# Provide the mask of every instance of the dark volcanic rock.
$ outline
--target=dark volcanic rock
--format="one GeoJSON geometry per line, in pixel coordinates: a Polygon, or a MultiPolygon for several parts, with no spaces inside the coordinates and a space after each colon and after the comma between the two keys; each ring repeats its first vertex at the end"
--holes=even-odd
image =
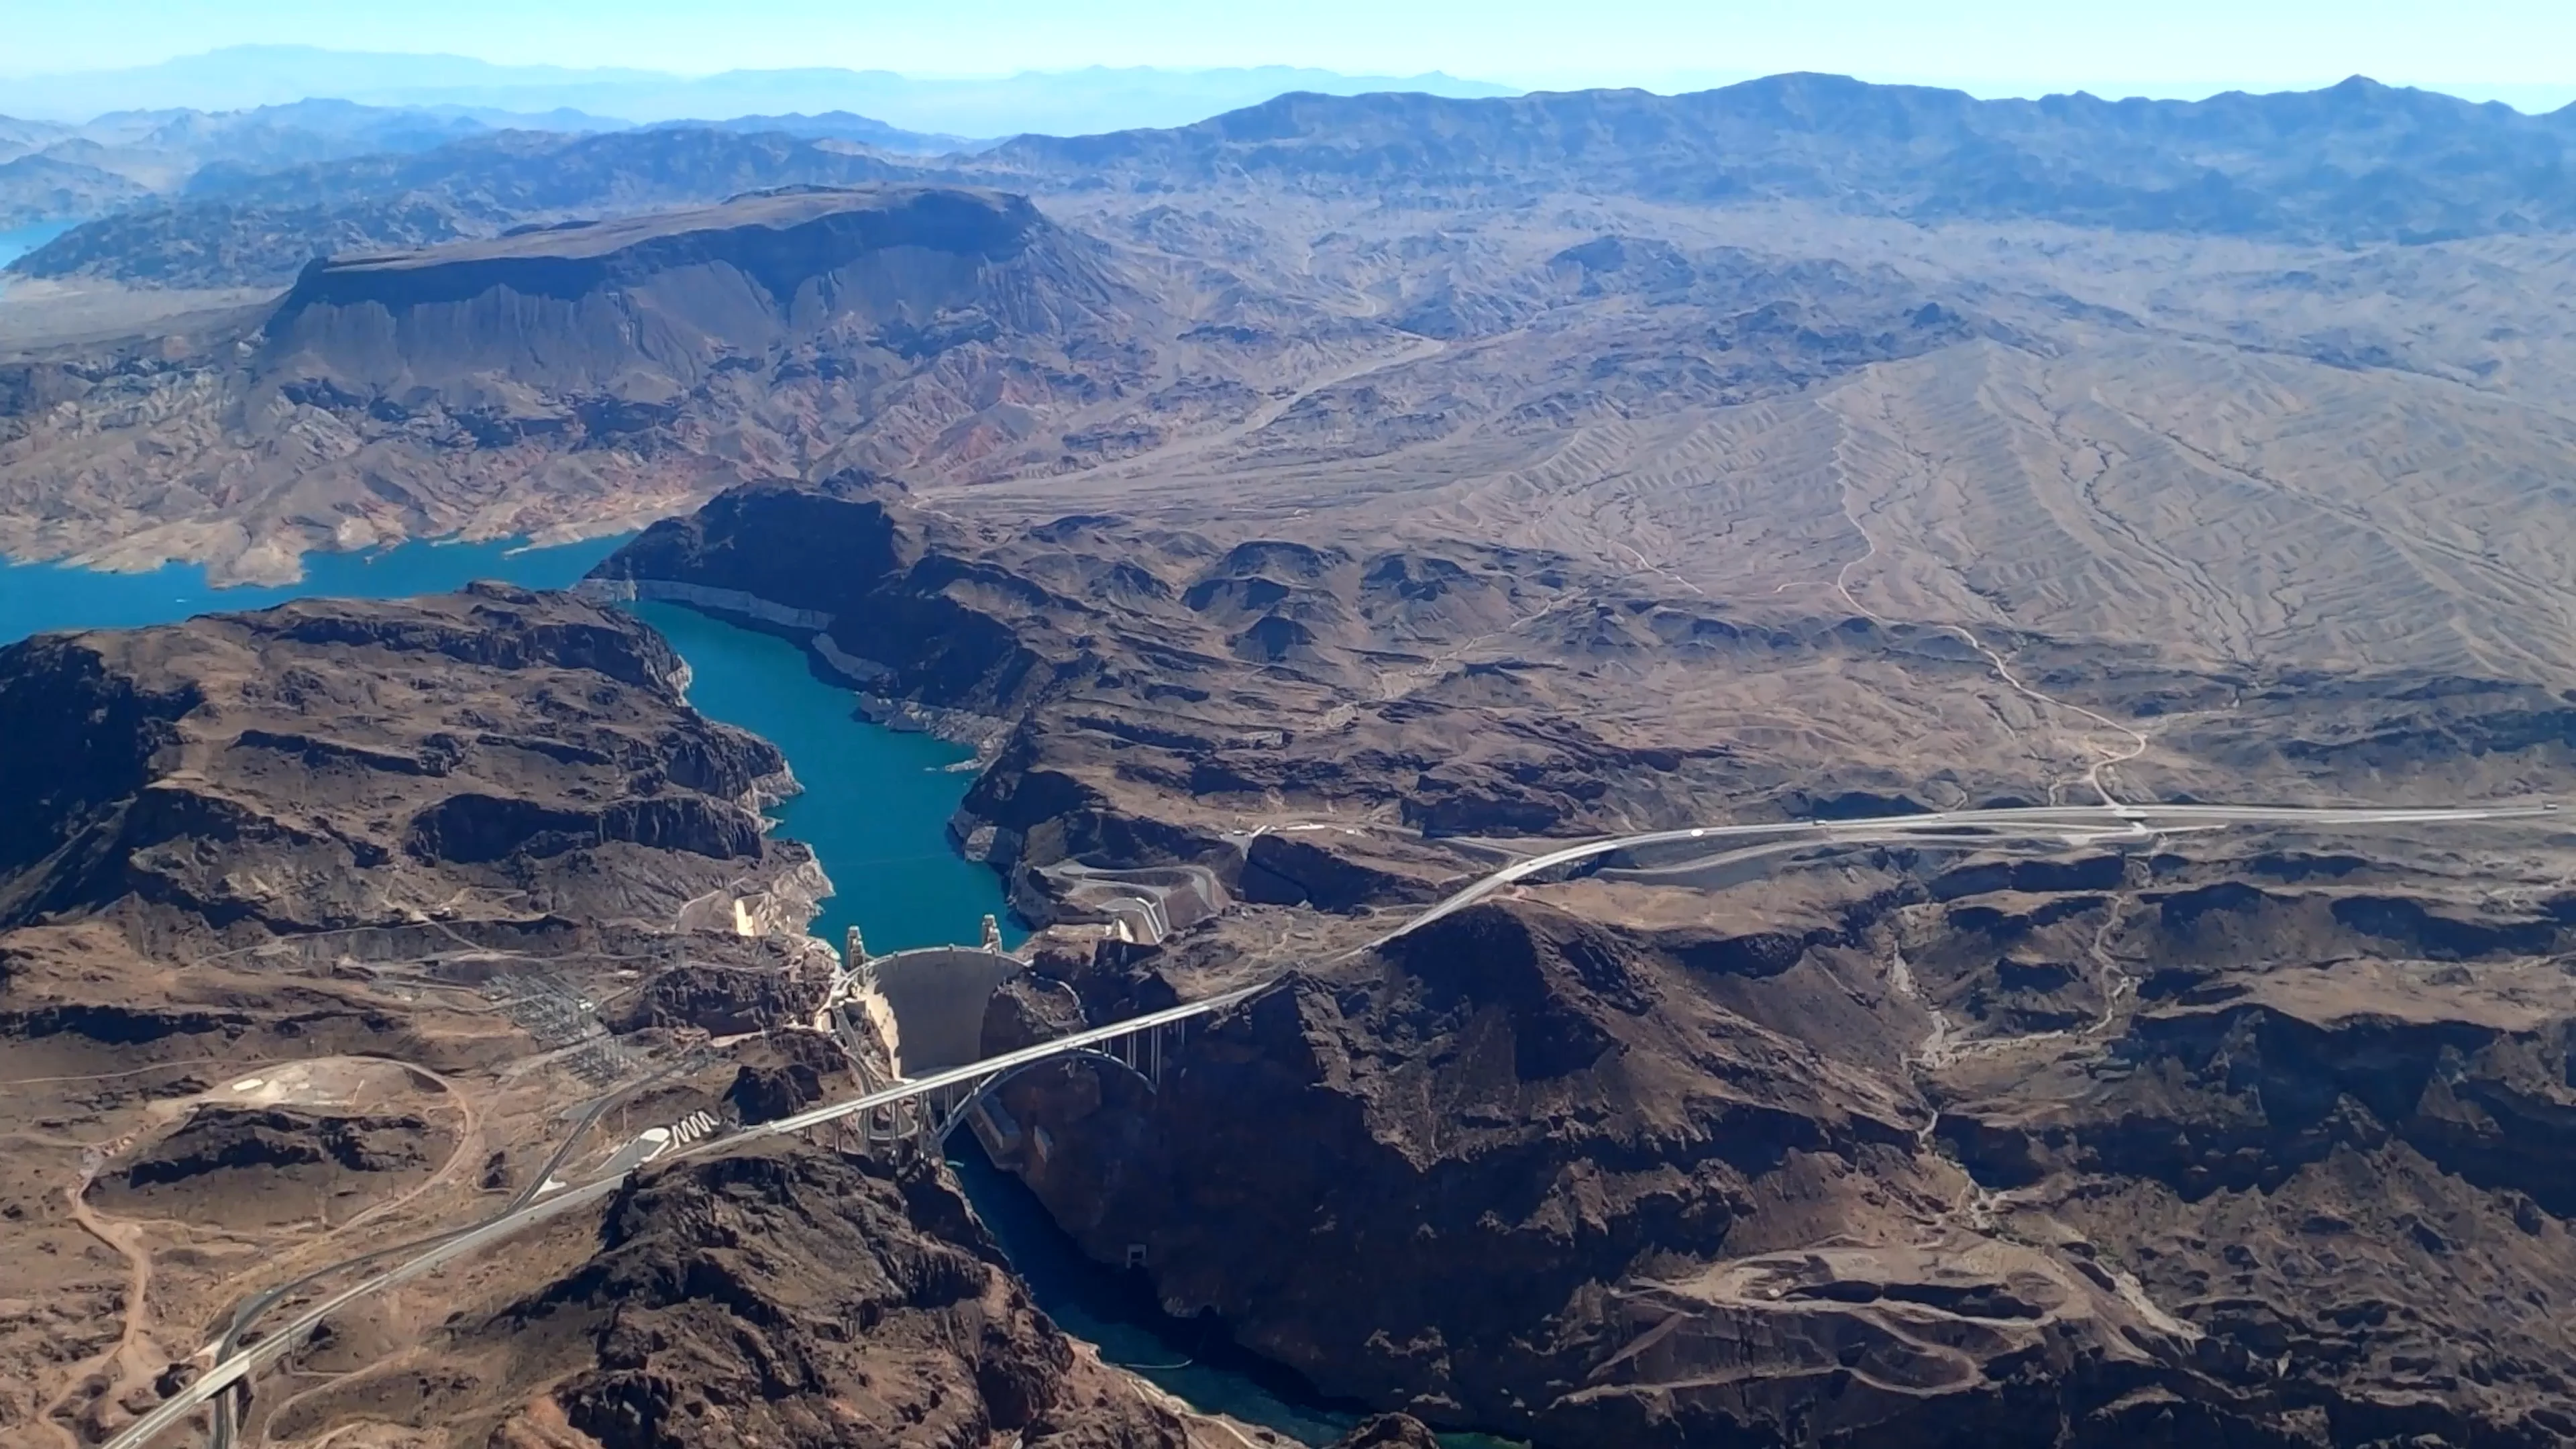
{"type": "MultiPolygon", "coordinates": [[[[759,355],[831,329],[896,352],[940,350],[939,328],[957,334],[964,317],[1017,333],[1051,327],[1045,308],[1106,304],[1107,283],[1085,273],[1075,248],[1022,198],[941,188],[900,187],[858,191],[808,190],[739,199],[714,208],[546,228],[420,252],[334,259],[308,266],[269,322],[261,374],[305,388],[400,400],[453,390],[494,373],[529,391],[610,396],[651,406],[700,384],[724,359],[759,355]],[[1046,254],[1052,280],[1075,291],[1043,294],[1015,274],[1033,249],[1046,254]]],[[[563,427],[568,420],[529,415],[527,423],[563,427]]]]}
{"type": "MultiPolygon", "coordinates": [[[[2109,1449],[2191,1436],[2238,1444],[2552,1443],[2576,1348],[2549,1305],[2576,1289],[2566,1118],[2575,996],[2556,967],[2515,953],[2534,923],[2492,923],[2478,968],[2353,958],[2362,934],[2327,900],[2247,890],[2185,943],[2152,897],[2124,913],[2101,890],[2138,884],[2080,854],[2056,871],[1949,872],[1851,913],[1841,931],[1610,931],[1531,905],[1479,904],[1325,976],[1300,976],[1194,1032],[1153,1094],[1083,1070],[1018,1083],[1006,1100],[1022,1131],[1045,1140],[1019,1167],[1086,1249],[1110,1262],[1140,1243],[1165,1303],[1216,1312],[1246,1344],[1297,1367],[1325,1390],[1560,1446],[1995,1444],[2109,1449]],[[2040,999],[2044,958],[2083,988],[2071,1023],[2029,1022],[2034,1005],[1951,1018],[1941,1032],[1977,1031],[1995,1051],[1915,1046],[1926,1023],[1912,1000],[2040,999]],[[2101,957],[2199,960],[2189,981],[2148,980],[2133,1016],[2097,983],[2101,957]],[[1867,938],[1900,929],[1919,980],[1890,992],[1867,938]]],[[[1168,996],[1210,953],[1183,946],[1103,954],[1082,989],[1113,1015],[1168,996]]]]}
{"type": "Polygon", "coordinates": [[[221,1171],[255,1168],[281,1170],[329,1164],[351,1172],[387,1172],[428,1165],[418,1139],[429,1125],[417,1116],[331,1116],[281,1109],[209,1108],[194,1115],[187,1126],[159,1144],[152,1153],[127,1165],[115,1175],[127,1190],[141,1190],[221,1171]]]}
{"type": "Polygon", "coordinates": [[[821,1099],[823,1090],[820,1076],[813,1067],[800,1061],[773,1067],[741,1066],[726,1098],[744,1124],[763,1123],[792,1115],[798,1110],[821,1099]]]}
{"type": "Polygon", "coordinates": [[[505,1351],[513,1379],[548,1392],[572,1426],[602,1443],[643,1446],[820,1446],[858,1443],[940,1449],[995,1443],[1186,1449],[1180,1421],[1108,1381],[1033,1307],[959,1197],[937,1176],[846,1161],[800,1144],[779,1144],[643,1176],[608,1208],[590,1261],[487,1318],[452,1329],[452,1352],[505,1351]]]}
{"type": "MultiPolygon", "coordinates": [[[[1603,1286],[1759,1251],[1832,1212],[1858,1230],[1937,1181],[1913,1137],[1925,1112],[1870,1072],[1895,1050],[1877,1021],[1848,1010],[1833,1054],[1717,1006],[1693,986],[1690,971],[1650,942],[1540,910],[1481,905],[1400,940],[1371,966],[1328,979],[1300,977],[1200,1031],[1145,1115],[1089,1107],[1073,1119],[1051,1104],[1097,1104],[1104,1095],[1036,1084],[1013,1093],[1012,1108],[1056,1143],[1029,1176],[1068,1230],[1113,1262],[1129,1243],[1146,1243],[1164,1302],[1215,1310],[1248,1345],[1308,1373],[1322,1389],[1513,1433],[1560,1424],[1550,1443],[1651,1443],[1574,1422],[1579,1386],[1607,1374],[1640,1313],[1603,1286]]],[[[1808,1330],[1765,1343],[1738,1350],[1783,1376],[1798,1373],[1808,1330]]],[[[1833,980],[1821,960],[1771,987],[1775,1005],[1833,980]]],[[[2088,1290],[2058,1286],[2053,1301],[2075,1317],[2101,1311],[2088,1290]]],[[[1714,1302],[1668,1312],[1715,1325],[1728,1311],[1714,1302]]],[[[1731,1412],[1748,1430],[1770,1412],[1743,1403],[1731,1412]]]]}
{"type": "Polygon", "coordinates": [[[787,971],[747,972],[732,963],[716,964],[685,961],[654,973],[639,991],[615,1008],[614,1020],[622,1030],[689,1025],[717,1037],[764,1031],[786,1023],[809,1019],[820,998],[820,985],[787,971]]]}
{"type": "Polygon", "coordinates": [[[851,1086],[848,1060],[834,1040],[821,1034],[802,1031],[777,1031],[735,1053],[744,1059],[725,1097],[743,1124],[759,1124],[787,1116],[851,1086]]]}
{"type": "Polygon", "coordinates": [[[112,1212],[246,1225],[347,1217],[352,1199],[361,1202],[417,1181],[436,1168],[452,1147],[452,1135],[417,1113],[344,1113],[284,1107],[201,1106],[181,1127],[94,1181],[88,1195],[112,1212]]]}
{"type": "Polygon", "coordinates": [[[31,747],[0,753],[0,923],[132,897],[223,925],[249,919],[278,930],[398,922],[480,895],[516,896],[519,920],[557,910],[599,919],[675,917],[680,902],[746,870],[780,879],[806,868],[802,848],[768,843],[753,805],[759,791],[785,788],[784,762],[767,743],[699,717],[680,700],[681,664],[660,637],[629,618],[563,597],[482,584],[463,594],[409,603],[309,602],[138,632],[40,636],[0,653],[0,733],[31,747]],[[379,878],[368,873],[400,857],[412,864],[379,878]]]}
{"type": "Polygon", "coordinates": [[[902,489],[870,475],[854,472],[808,487],[776,482],[730,490],[688,515],[658,521],[593,571],[593,578],[644,584],[673,583],[828,616],[854,614],[923,558],[928,519],[902,505],[902,489]]]}
{"type": "Polygon", "coordinates": [[[2332,1444],[2377,1443],[2421,1434],[2446,1443],[2557,1444],[2576,1434],[2576,1423],[2554,1420],[2576,1376],[2576,1340],[2547,1305],[2576,1290],[2576,1258],[2565,1222],[2576,1209],[2566,1124],[2576,1102],[2567,1085],[2576,1014],[2556,969],[2494,961],[2483,994],[2443,968],[2348,959],[2295,968],[2230,969],[2246,935],[2179,995],[2166,986],[2111,1040],[2102,1063],[2067,1060],[2006,1080],[1993,1065],[1965,1060],[1949,1073],[1941,1135],[1988,1190],[2009,1191],[2095,1242],[2121,1244],[2146,1293],[2186,1314],[2205,1333],[2199,1358],[2245,1393],[2247,1406],[2312,1402],[2329,1414],[2332,1444]]]}
{"type": "MultiPolygon", "coordinates": [[[[2288,888],[2281,856],[2114,861],[2087,847],[2060,860],[1935,867],[1809,931],[1609,931],[1535,906],[1486,901],[1325,975],[1299,975],[1192,1034],[1153,1094],[1085,1069],[1016,1084],[1006,1102],[1030,1141],[1019,1168],[1089,1251],[1111,1262],[1140,1242],[1164,1302],[1220,1314],[1238,1337],[1336,1393],[1559,1446],[1998,1444],[2106,1449],[2133,1444],[2557,1444],[2576,1346],[2551,1306],[2576,1289],[2569,1129],[2576,993],[2556,961],[2565,912],[2551,905],[2469,921],[2355,860],[2288,888]],[[2461,959],[2408,957],[2425,940],[2461,959]],[[1879,975],[1900,948],[1909,976],[1879,975]]],[[[1102,951],[1077,986],[1105,1017],[1167,1000],[1225,954],[1182,940],[1157,951],[1102,951]]]]}
{"type": "Polygon", "coordinates": [[[1274,834],[1257,837],[1247,849],[1242,878],[1244,899],[1275,904],[1307,903],[1324,910],[1351,910],[1367,903],[1419,899],[1428,895],[1416,882],[1354,862],[1313,841],[1274,834]]]}
{"type": "Polygon", "coordinates": [[[1438,1437],[1419,1421],[1405,1414],[1375,1416],[1365,1421],[1334,1445],[1332,1449],[1439,1449],[1438,1437]]]}

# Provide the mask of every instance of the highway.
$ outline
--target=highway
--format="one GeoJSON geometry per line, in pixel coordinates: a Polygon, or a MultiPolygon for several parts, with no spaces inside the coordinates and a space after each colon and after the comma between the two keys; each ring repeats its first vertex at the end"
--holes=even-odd
{"type": "Polygon", "coordinates": [[[181,1421],[218,1394],[289,1352],[334,1312],[356,1300],[426,1274],[450,1260],[510,1236],[568,1210],[607,1197],[619,1189],[624,1179],[604,1178],[562,1192],[437,1244],[418,1256],[323,1299],[257,1343],[217,1363],[188,1386],[109,1441],[115,1449],[138,1449],[181,1421]]]}
{"type": "MultiPolygon", "coordinates": [[[[2557,812],[2555,804],[2531,802],[2455,808],[2346,808],[2125,804],[1945,811],[1838,821],[1796,821],[1681,828],[1589,841],[1536,854],[1499,868],[1413,916],[1404,924],[1332,959],[1345,960],[1372,951],[1547,871],[1621,851],[1705,842],[1715,847],[1774,839],[1789,847],[1903,843],[1959,849],[2038,840],[2077,845],[2246,826],[2302,826],[2330,830],[2413,824],[2474,824],[2545,818],[2557,812]]],[[[624,1179],[604,1177],[522,1205],[483,1224],[433,1241],[421,1255],[350,1286],[311,1307],[252,1347],[234,1353],[108,1442],[104,1449],[140,1449],[224,1390],[282,1356],[337,1309],[564,1212],[613,1194],[624,1179]]],[[[951,1092],[963,1096],[1003,1073],[1070,1053],[1100,1051],[1125,1038],[1213,1015],[1274,988],[1288,973],[1283,971],[1244,988],[1070,1035],[945,1071],[937,1072],[664,1153],[656,1161],[668,1163],[729,1151],[744,1144],[803,1132],[890,1105],[951,1092]]]]}
{"type": "Polygon", "coordinates": [[[1796,821],[1676,829],[1586,842],[1535,855],[1498,870],[1418,914],[1401,927],[1359,949],[1369,951],[1454,913],[1534,875],[1622,850],[1701,842],[1716,844],[1767,837],[1808,837],[1817,845],[1916,841],[1964,846],[2032,840],[2056,840],[2077,844],[2248,824],[2275,825],[2309,824],[2329,828],[2415,823],[2466,823],[2545,817],[2558,807],[2537,802],[2487,807],[2437,808],[2344,808],[2129,804],[1946,811],[1839,821],[1796,821]]]}
{"type": "MultiPolygon", "coordinates": [[[[320,1280],[399,1253],[427,1254],[466,1236],[509,1219],[529,1207],[606,1111],[672,1074],[677,1068],[667,1065],[592,1101],[547,1159],[501,1212],[481,1224],[470,1224],[406,1243],[393,1245],[321,1268],[240,1301],[212,1354],[215,1364],[227,1363],[240,1352],[239,1339],[275,1302],[320,1280]]],[[[228,1407],[217,1403],[211,1443],[214,1449],[230,1449],[233,1425],[228,1407]]]]}

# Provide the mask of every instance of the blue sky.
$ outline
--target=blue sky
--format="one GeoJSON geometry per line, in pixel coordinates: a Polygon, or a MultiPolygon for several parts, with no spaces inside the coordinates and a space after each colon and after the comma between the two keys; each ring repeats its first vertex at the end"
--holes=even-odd
{"type": "Polygon", "coordinates": [[[453,52],[505,63],[640,67],[698,73],[738,67],[833,65],[955,76],[1105,64],[1195,66],[1287,63],[1366,73],[1446,72],[1525,85],[1706,83],[1789,69],[1833,70],[1875,79],[1957,84],[1992,95],[2086,88],[2106,93],[2197,94],[2224,87],[2302,88],[2357,73],[2474,95],[2576,90],[2576,0],[2046,0],[1854,0],[1759,4],[1720,0],[1307,0],[1261,5],[1165,0],[499,0],[0,0],[0,73],[27,74],[134,65],[241,42],[295,42],[346,49],[453,52]]]}

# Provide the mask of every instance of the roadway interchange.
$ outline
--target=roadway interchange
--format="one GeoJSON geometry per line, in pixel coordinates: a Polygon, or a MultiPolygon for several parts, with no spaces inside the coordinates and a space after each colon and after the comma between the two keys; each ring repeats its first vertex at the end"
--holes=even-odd
{"type": "MultiPolygon", "coordinates": [[[[1890,844],[1957,849],[2023,844],[2087,845],[2247,827],[2287,827],[2331,831],[2405,825],[2472,825],[2540,819],[2558,812],[2551,802],[2514,802],[2457,808],[2338,808],[2160,804],[2114,804],[1941,811],[1860,819],[1688,827],[1592,840],[1525,856],[1504,865],[1337,959],[1364,954],[1534,877],[1621,852],[1706,847],[1710,861],[1787,850],[1890,844]]],[[[1275,987],[1291,973],[1284,970],[1244,988],[1091,1029],[944,1071],[926,1074],[770,1122],[722,1133],[658,1155],[656,1163],[701,1158],[918,1102],[960,1105],[1023,1069],[1065,1056],[1110,1054],[1122,1045],[1226,1010],[1275,987]]],[[[287,1354],[336,1310],[618,1191],[624,1176],[604,1176],[528,1201],[483,1223],[434,1240],[418,1255],[323,1298],[253,1345],[235,1348],[191,1383],[109,1441],[104,1449],[142,1449],[208,1402],[287,1354]]]]}
{"type": "MultiPolygon", "coordinates": [[[[500,1214],[482,1224],[470,1224],[407,1243],[388,1247],[311,1272],[246,1298],[237,1306],[224,1334],[216,1342],[212,1356],[218,1365],[231,1360],[242,1353],[239,1340],[276,1302],[319,1281],[396,1254],[412,1254],[407,1263],[418,1264],[431,1253],[527,1209],[543,1195],[567,1159],[609,1109],[673,1074],[676,1069],[667,1065],[602,1096],[588,1106],[550,1156],[500,1214]]],[[[231,1449],[234,1429],[232,1402],[215,1402],[210,1449],[231,1449]]],[[[422,1271],[445,1260],[442,1256],[423,1266],[422,1271]]],[[[602,1181],[616,1180],[604,1174],[602,1181]]]]}

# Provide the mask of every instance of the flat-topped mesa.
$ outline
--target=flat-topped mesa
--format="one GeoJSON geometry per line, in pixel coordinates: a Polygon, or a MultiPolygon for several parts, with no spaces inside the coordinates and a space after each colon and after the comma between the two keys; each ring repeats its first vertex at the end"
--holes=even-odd
{"type": "Polygon", "coordinates": [[[336,257],[311,263],[271,316],[257,370],[265,377],[369,398],[476,383],[495,390],[571,391],[658,402],[688,391],[734,359],[756,358],[785,343],[827,336],[912,359],[967,339],[1056,330],[1063,311],[1104,304],[1112,288],[1083,243],[1045,220],[1025,198],[982,189],[894,185],[756,193],[704,208],[522,229],[502,237],[389,254],[336,257]]]}
{"type": "MultiPolygon", "coordinates": [[[[1224,375],[1223,397],[1239,411],[1260,395],[1247,381],[1310,349],[1294,328],[1232,342],[1199,326],[1229,309],[1100,239],[1055,224],[1020,196],[955,186],[766,191],[684,211],[537,227],[486,240],[314,262],[274,306],[220,315],[180,343],[135,339],[0,362],[0,545],[22,558],[98,544],[109,563],[145,565],[171,554],[208,558],[217,577],[283,580],[298,553],[417,537],[599,531],[681,509],[749,479],[858,470],[927,481],[1044,475],[1166,439],[1156,398],[1176,376],[1224,375]],[[74,477],[51,449],[88,436],[74,477]],[[171,527],[134,534],[137,511],[171,527]]],[[[1185,427],[1222,426],[1236,414],[1181,399],[1185,427]]]]}

